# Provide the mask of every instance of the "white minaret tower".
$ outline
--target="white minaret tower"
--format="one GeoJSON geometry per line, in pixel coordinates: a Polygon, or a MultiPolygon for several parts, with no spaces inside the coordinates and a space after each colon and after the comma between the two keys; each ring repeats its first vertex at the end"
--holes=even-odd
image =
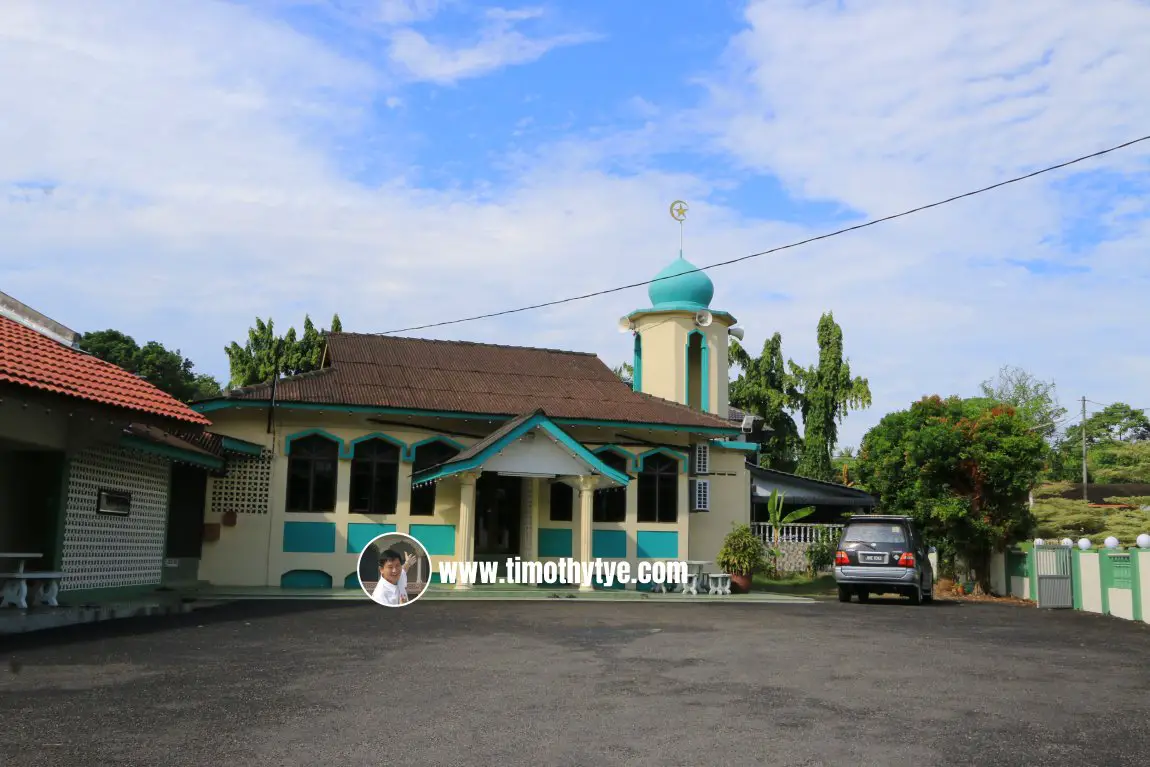
{"type": "MultiPolygon", "coordinates": [[[[621,327],[634,333],[633,388],[638,391],[681,403],[693,408],[726,418],[728,414],[728,384],[729,378],[728,335],[736,320],[730,313],[710,309],[715,287],[708,276],[683,258],[682,238],[679,257],[658,273],[648,290],[651,307],[633,311],[620,321],[621,327]]],[[[671,205],[671,215],[682,225],[689,207],[680,200],[671,205]]]]}

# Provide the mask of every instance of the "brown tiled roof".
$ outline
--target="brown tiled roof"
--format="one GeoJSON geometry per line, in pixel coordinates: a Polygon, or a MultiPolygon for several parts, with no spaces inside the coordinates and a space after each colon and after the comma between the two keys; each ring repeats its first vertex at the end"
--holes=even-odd
{"type": "MultiPolygon", "coordinates": [[[[730,429],[729,420],[633,390],[594,354],[559,350],[345,333],[329,334],[326,369],[279,380],[274,396],[278,402],[316,403],[513,416],[540,409],[550,418],[595,420],[730,429]]],[[[227,399],[266,401],[271,398],[271,383],[228,392],[227,399]]]]}
{"type": "Polygon", "coordinates": [[[220,453],[215,453],[208,446],[211,440],[205,440],[199,435],[189,435],[181,433],[170,433],[153,426],[136,423],[123,430],[128,434],[153,443],[186,451],[208,457],[220,457],[220,453]]]}
{"type": "Polygon", "coordinates": [[[167,418],[197,426],[210,425],[210,421],[170,395],[137,376],[111,363],[65,345],[7,317],[0,317],[0,382],[6,382],[92,402],[167,418]]]}

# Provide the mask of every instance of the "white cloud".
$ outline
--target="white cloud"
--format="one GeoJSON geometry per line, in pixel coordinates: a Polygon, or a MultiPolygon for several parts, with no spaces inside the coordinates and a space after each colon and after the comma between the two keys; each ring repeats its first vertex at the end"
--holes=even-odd
{"type": "MultiPolygon", "coordinates": [[[[691,201],[686,255],[701,266],[831,229],[780,223],[778,210],[744,216],[707,201],[732,180],[658,171],[647,154],[656,141],[701,130],[748,167],[776,172],[795,194],[846,203],[868,216],[886,214],[1127,138],[1150,123],[1150,106],[1132,85],[1150,65],[1145,23],[1130,4],[1113,3],[1106,14],[992,2],[961,7],[867,4],[841,18],[816,6],[754,4],[748,15],[755,25],[733,42],[724,70],[711,78],[708,104],[688,115],[636,100],[651,122],[638,131],[507,158],[517,182],[508,189],[468,193],[422,188],[409,182],[402,133],[383,122],[372,137],[392,148],[390,181],[372,189],[351,182],[335,145],[362,127],[361,105],[403,97],[380,73],[278,23],[229,5],[174,0],[161,6],[107,3],[53,14],[33,2],[0,4],[0,71],[23,73],[0,83],[0,189],[30,181],[49,182],[54,192],[0,194],[0,279],[9,293],[79,330],[111,327],[180,348],[202,367],[226,378],[225,344],[242,338],[256,314],[299,327],[305,311],[324,326],[337,310],[349,330],[382,331],[475,315],[650,279],[678,250],[678,230],[665,212],[670,199],[691,201]],[[1049,51],[1049,62],[1013,81],[996,77],[1049,51]],[[624,176],[603,172],[604,159],[628,168],[624,176]]],[[[1065,398],[1135,399],[1150,361],[1130,343],[1148,277],[1145,245],[1150,238],[1144,199],[1120,198],[1099,215],[1116,223],[1111,240],[1073,255],[1055,238],[1074,203],[1041,179],[898,221],[713,271],[717,306],[738,316],[752,348],[779,329],[787,355],[813,363],[817,316],[830,308],[843,326],[854,371],[869,378],[877,401],[872,411],[848,418],[842,441],[856,445],[864,427],[923,393],[970,392],[1002,364],[1018,364],[1059,382],[1065,398]],[[1036,257],[1090,265],[1088,275],[1038,278],[1003,259],[1036,257]]],[[[645,287],[505,318],[420,331],[412,335],[550,345],[598,352],[611,365],[630,358],[630,339],[615,332],[615,318],[647,302],[645,287]]],[[[437,10],[427,4],[388,10],[418,76],[445,83],[525,57],[534,43],[506,25],[481,37],[476,53],[439,48],[404,27],[437,10]]],[[[1089,167],[1129,168],[1144,152],[1126,152],[1089,167]]]]}
{"type": "MultiPolygon", "coordinates": [[[[1145,2],[1110,2],[1104,15],[1076,2],[927,4],[753,2],[745,13],[749,27],[731,43],[722,73],[706,80],[712,96],[692,121],[713,136],[714,144],[748,168],[777,175],[795,197],[844,203],[860,213],[859,221],[898,212],[1150,133],[1150,104],[1131,87],[1150,66],[1150,17],[1145,2]]],[[[1139,362],[1126,360],[1122,328],[1133,331],[1131,308],[1146,288],[1146,229],[1144,201],[1111,192],[1098,223],[1120,214],[1128,217],[1117,241],[1075,253],[1059,242],[1069,214],[1077,213],[1083,201],[1056,188],[1074,174],[1106,169],[1136,176],[1147,169],[1150,143],[975,198],[785,253],[742,271],[752,286],[738,295],[751,308],[755,289],[766,286],[799,296],[803,309],[777,314],[769,307],[745,312],[753,333],[781,330],[786,351],[812,361],[814,326],[819,311],[833,309],[843,327],[856,372],[869,377],[877,399],[873,412],[847,420],[846,436],[856,444],[863,427],[922,393],[969,393],[1002,364],[1021,364],[1058,383],[1067,398],[1086,391],[1099,401],[1135,397],[1139,362]],[[1063,265],[1086,264],[1089,275],[1035,276],[1006,261],[1040,259],[1063,265]]]]}
{"type": "Polygon", "coordinates": [[[413,79],[443,84],[451,84],[470,78],[481,76],[509,66],[520,65],[534,61],[557,48],[587,43],[598,39],[598,35],[584,32],[558,34],[545,37],[530,37],[514,27],[517,23],[540,17],[544,13],[539,9],[518,10],[490,9],[485,13],[490,22],[480,30],[477,40],[466,44],[456,41],[434,43],[428,36],[409,28],[400,29],[390,35],[390,58],[413,79]]]}

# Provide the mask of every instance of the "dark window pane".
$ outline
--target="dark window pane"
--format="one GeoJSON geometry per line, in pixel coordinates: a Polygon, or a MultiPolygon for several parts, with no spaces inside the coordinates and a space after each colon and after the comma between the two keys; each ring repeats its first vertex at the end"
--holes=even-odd
{"type": "Polygon", "coordinates": [[[293,459],[289,466],[288,491],[287,505],[289,511],[307,511],[310,504],[310,462],[300,461],[293,459]]]}
{"type": "MultiPolygon", "coordinates": [[[[422,445],[416,448],[412,471],[413,475],[439,465],[457,455],[459,451],[450,445],[437,441],[422,445]]],[[[428,484],[412,488],[409,513],[414,516],[433,516],[436,504],[436,484],[428,484]]]]}
{"type": "Polygon", "coordinates": [[[334,460],[316,460],[313,464],[311,511],[316,512],[334,511],[336,496],[336,469],[337,465],[334,460]]]}
{"type": "MultiPolygon", "coordinates": [[[[596,491],[593,504],[593,521],[609,523],[624,522],[626,518],[627,490],[623,488],[596,491]]],[[[623,456],[613,452],[605,452],[598,456],[609,467],[624,474],[628,473],[627,459],[623,456]]]]}
{"type": "Polygon", "coordinates": [[[413,487],[411,493],[411,503],[409,513],[414,516],[430,516],[434,514],[436,494],[436,486],[432,484],[413,487]]]}
{"type": "Polygon", "coordinates": [[[376,465],[372,497],[372,514],[392,514],[396,513],[398,472],[395,464],[383,463],[376,465]]]}
{"type": "Polygon", "coordinates": [[[638,522],[649,522],[674,523],[678,517],[678,506],[677,499],[679,462],[675,459],[660,453],[647,457],[638,479],[638,522]]]}
{"type": "Polygon", "coordinates": [[[571,486],[561,482],[552,482],[550,489],[550,521],[573,521],[574,491],[571,486]]]}

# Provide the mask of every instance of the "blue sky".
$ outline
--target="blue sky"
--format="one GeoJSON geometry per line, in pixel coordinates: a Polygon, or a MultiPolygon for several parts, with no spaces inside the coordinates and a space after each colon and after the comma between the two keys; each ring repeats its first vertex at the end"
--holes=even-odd
{"type": "MultiPolygon", "coordinates": [[[[79,331],[111,327],[182,350],[201,370],[227,380],[226,344],[244,338],[256,315],[299,328],[306,312],[324,327],[336,311],[349,331],[383,331],[486,313],[649,279],[677,254],[679,231],[666,209],[674,198],[690,202],[685,255],[699,266],[757,252],[960,193],[1150,133],[1150,104],[1130,85],[1150,70],[1150,3],[1115,0],[1102,15],[1073,0],[1045,3],[896,4],[789,0],[497,4],[441,0],[178,0],[156,4],[118,0],[53,13],[31,0],[0,5],[0,68],[27,73],[0,83],[1,289],[79,331]]],[[[877,419],[925,394],[969,394],[1006,364],[1056,382],[1064,400],[1139,401],[1150,366],[1134,315],[1150,280],[1149,142],[1072,168],[890,223],[714,270],[715,306],[735,313],[753,350],[778,330],[786,355],[805,365],[815,360],[815,328],[822,311],[835,312],[854,371],[870,379],[875,405],[844,423],[841,443],[854,446],[877,419]]],[[[614,330],[617,317],[647,303],[645,288],[530,313],[421,331],[413,334],[595,351],[612,366],[629,358],[629,341],[614,330]]]]}

